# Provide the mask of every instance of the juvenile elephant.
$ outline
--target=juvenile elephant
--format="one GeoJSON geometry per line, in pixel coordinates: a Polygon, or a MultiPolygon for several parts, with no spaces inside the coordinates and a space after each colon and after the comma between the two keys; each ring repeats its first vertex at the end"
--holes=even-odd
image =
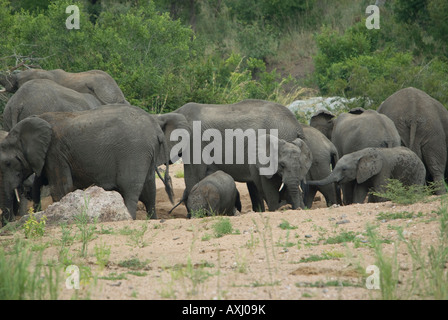
{"type": "Polygon", "coordinates": [[[48,182],[53,201],[58,201],[66,194],[76,189],[97,185],[107,190],[116,190],[123,196],[124,202],[131,215],[135,219],[138,199],[145,204],[148,213],[155,219],[155,197],[156,193],[155,176],[155,167],[163,163],[167,165],[165,180],[166,189],[171,200],[173,196],[168,169],[168,150],[164,136],[155,118],[139,108],[125,105],[111,105],[92,110],[77,112],[54,112],[26,118],[13,127],[6,138],[0,144],[0,205],[4,219],[12,218],[12,204],[14,192],[27,177],[34,173],[48,182]]]}
{"type": "MultiPolygon", "coordinates": [[[[400,136],[394,124],[388,117],[373,110],[365,110],[361,108],[356,108],[347,113],[343,113],[336,118],[326,111],[317,113],[311,120],[310,124],[325,133],[331,132],[331,140],[338,152],[340,158],[347,154],[370,147],[377,148],[389,148],[396,147],[401,145],[400,136]]],[[[354,182],[341,183],[341,187],[343,194],[343,204],[349,204],[353,203],[354,182]]]]}
{"type": "MultiPolygon", "coordinates": [[[[415,185],[425,185],[425,180],[426,170],[422,162],[414,152],[407,148],[402,146],[391,148],[367,148],[345,155],[341,157],[332,173],[325,179],[318,181],[307,181],[311,185],[324,185],[332,182],[341,183],[354,182],[353,203],[363,203],[370,189],[377,192],[383,192],[387,183],[387,179],[396,179],[402,182],[404,186],[415,185]]],[[[374,195],[369,195],[369,202],[379,202],[384,200],[374,195]]]]}
{"type": "Polygon", "coordinates": [[[76,73],[72,73],[59,69],[51,70],[33,69],[29,69],[24,71],[17,71],[9,75],[0,75],[0,84],[5,87],[6,91],[11,92],[15,92],[27,82],[31,80],[40,79],[47,79],[53,81],[62,86],[71,89],[80,93],[91,94],[103,105],[110,104],[129,104],[126,100],[121,90],[115,80],[106,72],[99,70],[93,70],[76,73]]]}
{"type": "Polygon", "coordinates": [[[378,108],[378,112],[387,116],[394,122],[401,138],[401,143],[416,153],[426,166],[428,176],[427,180],[434,181],[437,187],[436,194],[442,194],[446,193],[444,181],[448,174],[447,158],[448,138],[448,112],[444,106],[438,101],[419,89],[410,87],[398,91],[386,99],[378,108]]]}
{"type": "Polygon", "coordinates": [[[8,131],[20,121],[32,115],[39,115],[48,112],[68,112],[94,109],[102,104],[92,95],[78,92],[60,85],[51,80],[40,79],[38,80],[30,80],[23,84],[9,100],[6,105],[3,116],[3,128],[8,131]]]}
{"type": "Polygon", "coordinates": [[[197,212],[203,210],[207,213],[208,216],[215,215],[227,215],[231,216],[235,215],[235,210],[241,211],[241,205],[240,196],[232,177],[224,172],[219,170],[209,175],[203,179],[193,187],[189,194],[185,191],[182,198],[177,205],[172,208],[169,213],[170,213],[183,202],[185,204],[188,212],[188,218],[190,218],[192,212],[197,212]]]}
{"type": "MultiPolygon", "coordinates": [[[[307,180],[320,180],[328,176],[334,168],[339,158],[338,153],[334,145],[325,135],[315,128],[303,124],[303,129],[307,145],[311,150],[313,161],[306,178],[307,180]]],[[[334,204],[342,204],[339,186],[335,183],[321,186],[312,186],[306,185],[304,192],[304,203],[307,208],[311,208],[315,195],[319,191],[324,195],[327,205],[330,206],[334,204]]]]}
{"type": "MultiPolygon", "coordinates": [[[[214,163],[213,171],[221,170],[232,176],[235,181],[246,182],[252,202],[253,211],[265,211],[264,203],[254,183],[253,178],[249,173],[249,165],[247,161],[248,151],[248,146],[255,143],[248,144],[248,138],[250,131],[259,134],[263,129],[265,134],[270,134],[272,129],[278,130],[278,138],[291,142],[298,138],[304,138],[303,130],[292,112],[287,108],[279,104],[261,100],[245,100],[234,104],[224,105],[189,103],[169,114],[163,114],[159,116],[159,122],[165,133],[167,140],[171,142],[171,146],[177,144],[178,140],[173,141],[170,136],[174,129],[183,129],[191,135],[189,143],[193,151],[190,155],[190,164],[184,163],[185,182],[187,193],[191,190],[193,186],[206,176],[209,165],[203,161],[201,154],[210,143],[201,138],[207,130],[211,129],[221,137],[223,144],[230,135],[233,145],[233,149],[225,150],[224,145],[221,153],[223,157],[233,155],[230,163],[224,159],[219,163],[214,163]],[[199,149],[194,148],[196,143],[194,139],[199,134],[199,149]],[[241,156],[246,160],[242,163],[236,163],[237,156],[241,156]],[[193,122],[199,123],[200,128],[193,128],[193,122]],[[197,155],[200,161],[193,160],[197,155]],[[237,147],[239,140],[242,143],[237,147]]],[[[297,208],[300,202],[295,194],[289,198],[294,200],[293,207],[297,208]]],[[[184,153],[183,160],[187,157],[184,153]]]]}

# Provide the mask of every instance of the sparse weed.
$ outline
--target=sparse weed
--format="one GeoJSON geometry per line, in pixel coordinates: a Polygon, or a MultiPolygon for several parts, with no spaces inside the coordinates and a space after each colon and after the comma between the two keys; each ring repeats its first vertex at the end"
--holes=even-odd
{"type": "Polygon", "coordinates": [[[144,236],[148,228],[148,224],[147,222],[143,222],[140,229],[134,229],[129,235],[130,245],[140,248],[147,246],[147,244],[144,240],[144,236]]]}
{"type": "Polygon", "coordinates": [[[282,222],[279,225],[279,227],[283,230],[290,230],[297,229],[297,226],[294,226],[290,224],[287,220],[283,219],[282,218],[282,222]]]}
{"type": "Polygon", "coordinates": [[[371,194],[376,196],[382,198],[386,199],[398,204],[411,204],[424,201],[428,197],[433,194],[435,188],[433,184],[426,186],[414,185],[408,186],[404,186],[401,181],[394,179],[388,179],[385,188],[385,192],[380,192],[372,191],[371,194]]]}
{"type": "Polygon", "coordinates": [[[96,218],[93,222],[93,224],[90,224],[89,217],[87,213],[88,209],[89,200],[85,198],[85,204],[81,211],[81,213],[75,216],[74,219],[76,225],[80,232],[80,238],[82,243],[82,247],[80,253],[81,257],[87,257],[88,242],[92,240],[94,233],[96,229],[96,218]]]}
{"type": "Polygon", "coordinates": [[[25,238],[30,239],[41,237],[44,236],[47,217],[43,215],[39,222],[34,215],[34,211],[32,207],[31,206],[28,212],[29,213],[29,217],[25,223],[24,222],[23,228],[25,236],[25,238]]]}
{"type": "Polygon", "coordinates": [[[102,270],[108,265],[111,249],[112,248],[104,243],[101,243],[94,246],[94,252],[96,259],[96,263],[99,267],[101,271],[102,270]]]}

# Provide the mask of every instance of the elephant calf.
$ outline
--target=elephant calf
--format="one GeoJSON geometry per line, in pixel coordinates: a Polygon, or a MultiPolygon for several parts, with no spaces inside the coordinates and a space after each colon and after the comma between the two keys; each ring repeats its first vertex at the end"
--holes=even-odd
{"type": "Polygon", "coordinates": [[[241,207],[240,196],[233,179],[231,176],[222,171],[217,171],[209,175],[193,186],[193,187],[189,194],[185,191],[183,196],[179,203],[169,211],[170,213],[183,202],[185,204],[188,212],[188,218],[190,218],[192,212],[197,212],[203,210],[209,215],[235,215],[235,209],[241,212],[241,207]]]}
{"type": "MultiPolygon", "coordinates": [[[[388,179],[397,179],[407,186],[412,185],[425,185],[426,170],[424,164],[414,152],[405,147],[395,147],[393,148],[367,148],[345,155],[340,158],[331,174],[327,178],[317,181],[307,181],[311,185],[324,185],[335,182],[340,183],[355,181],[355,186],[352,195],[343,194],[344,197],[353,196],[353,203],[363,203],[370,189],[377,192],[383,192],[388,179]]],[[[368,202],[378,202],[383,201],[383,199],[370,194],[368,202]]]]}

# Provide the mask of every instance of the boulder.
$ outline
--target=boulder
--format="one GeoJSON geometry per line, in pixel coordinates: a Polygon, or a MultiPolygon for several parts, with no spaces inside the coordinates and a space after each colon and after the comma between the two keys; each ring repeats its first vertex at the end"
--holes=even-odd
{"type": "MultiPolygon", "coordinates": [[[[121,194],[115,191],[106,191],[100,187],[92,186],[84,190],[77,190],[66,195],[58,202],[53,203],[44,211],[35,213],[35,218],[39,221],[44,214],[47,218],[47,224],[71,223],[75,223],[75,217],[85,211],[91,223],[96,219],[97,222],[109,222],[114,221],[133,220],[125,205],[121,194]]],[[[28,219],[29,215],[25,215],[20,219],[19,224],[23,223],[28,219]]]]}

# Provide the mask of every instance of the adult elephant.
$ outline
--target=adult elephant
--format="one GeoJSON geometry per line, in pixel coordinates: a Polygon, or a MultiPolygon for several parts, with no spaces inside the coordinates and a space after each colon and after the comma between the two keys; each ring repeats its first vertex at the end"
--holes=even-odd
{"type": "MultiPolygon", "coordinates": [[[[307,144],[311,150],[313,161],[305,180],[320,180],[330,175],[339,158],[336,148],[332,142],[322,133],[318,130],[308,125],[303,125],[303,130],[307,144]]],[[[322,193],[325,198],[327,206],[330,206],[334,204],[342,204],[339,186],[335,183],[330,183],[326,185],[315,186],[306,185],[304,192],[304,203],[307,208],[311,208],[315,195],[318,191],[322,193]]]]}
{"type": "Polygon", "coordinates": [[[5,87],[6,91],[11,92],[15,92],[27,82],[31,80],[40,79],[47,79],[55,82],[62,86],[76,91],[80,93],[85,93],[93,95],[102,104],[129,104],[126,100],[121,90],[115,80],[106,72],[99,70],[93,70],[76,73],[67,72],[61,69],[50,70],[34,69],[30,69],[23,71],[17,71],[9,75],[0,75],[0,84],[5,87]]]}
{"type": "MultiPolygon", "coordinates": [[[[389,148],[396,147],[401,145],[400,136],[393,122],[388,117],[373,110],[365,110],[361,108],[356,108],[347,113],[343,113],[337,117],[326,111],[320,112],[312,117],[310,124],[320,130],[325,134],[331,133],[330,137],[338,152],[340,158],[350,153],[370,147],[383,148],[389,148]]],[[[352,181],[341,184],[343,196],[343,203],[347,205],[353,203],[353,194],[355,186],[355,182],[352,181]]]]}
{"type": "Polygon", "coordinates": [[[88,110],[96,108],[102,104],[92,94],[82,93],[78,92],[60,85],[51,80],[41,79],[36,80],[31,80],[24,83],[8,101],[3,114],[3,124],[4,130],[8,131],[20,121],[32,115],[39,115],[48,112],[67,112],[88,110]]]}
{"type": "Polygon", "coordinates": [[[0,205],[4,219],[12,219],[12,204],[14,192],[27,177],[34,173],[48,182],[53,201],[58,201],[69,192],[95,184],[107,190],[116,190],[123,196],[124,202],[131,215],[135,219],[138,199],[145,204],[148,214],[155,218],[155,198],[156,194],[155,175],[156,166],[163,163],[167,165],[165,180],[166,189],[172,201],[172,191],[168,168],[168,149],[163,132],[159,127],[156,119],[139,108],[125,105],[111,105],[92,110],[76,112],[54,112],[26,118],[13,127],[6,138],[0,144],[0,205]]]}
{"type": "MultiPolygon", "coordinates": [[[[229,141],[232,147],[228,150],[221,149],[221,154],[229,157],[231,161],[223,161],[219,164],[213,164],[213,171],[221,170],[232,176],[235,181],[247,183],[248,188],[252,203],[253,211],[265,211],[263,198],[257,189],[253,180],[248,174],[249,170],[248,157],[248,137],[251,132],[256,134],[261,133],[267,134],[272,133],[272,129],[278,130],[278,138],[290,142],[300,138],[304,139],[303,129],[291,111],[282,105],[262,100],[246,100],[233,104],[208,104],[188,103],[170,114],[159,115],[159,120],[169,141],[174,129],[188,127],[191,134],[189,142],[196,154],[191,154],[189,164],[185,164],[185,154],[183,155],[184,165],[184,176],[187,194],[193,186],[205,177],[212,166],[204,162],[201,156],[204,149],[209,143],[201,138],[208,129],[213,129],[215,133],[222,137],[222,142],[229,141]],[[241,163],[237,163],[237,155],[247,159],[241,163]],[[237,149],[238,141],[242,142],[237,149]],[[197,143],[195,138],[199,140],[199,147],[197,143]],[[193,126],[194,121],[197,126],[193,126]],[[195,149],[196,145],[200,149],[195,149]]],[[[299,200],[295,199],[294,209],[299,206],[299,200]]],[[[299,186],[294,186],[291,190],[295,191],[299,186]]]]}
{"type": "Polygon", "coordinates": [[[398,91],[386,99],[378,108],[378,112],[387,116],[394,122],[401,138],[401,143],[416,153],[425,165],[429,181],[434,181],[436,188],[435,192],[440,195],[446,193],[445,183],[445,179],[448,175],[447,164],[448,132],[448,112],[444,106],[438,101],[421,90],[411,87],[398,91]]]}

